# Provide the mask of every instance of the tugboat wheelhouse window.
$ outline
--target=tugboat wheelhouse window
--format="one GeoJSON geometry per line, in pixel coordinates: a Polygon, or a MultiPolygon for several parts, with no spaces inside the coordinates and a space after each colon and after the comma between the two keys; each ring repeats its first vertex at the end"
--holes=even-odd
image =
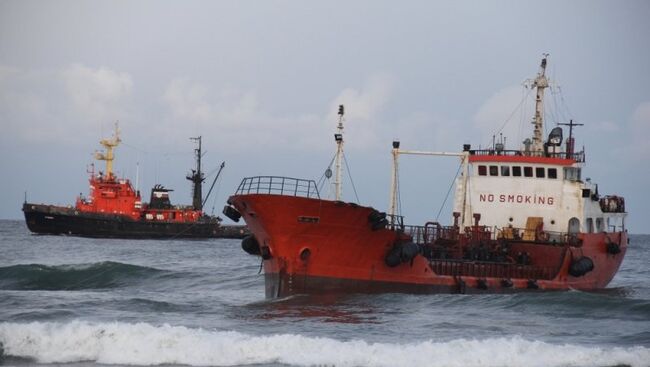
{"type": "Polygon", "coordinates": [[[522,176],[521,167],[519,166],[513,166],[512,169],[512,175],[516,177],[520,177],[522,176]]]}
{"type": "Polygon", "coordinates": [[[557,169],[555,168],[549,168],[548,171],[548,178],[553,179],[557,179],[557,169]]]}
{"type": "Polygon", "coordinates": [[[501,176],[510,176],[510,166],[501,166],[501,176]]]}
{"type": "Polygon", "coordinates": [[[545,176],[545,168],[541,167],[537,167],[536,170],[536,177],[539,178],[544,178],[545,176]]]}
{"type": "Polygon", "coordinates": [[[527,166],[525,167],[524,168],[524,176],[527,177],[533,177],[533,171],[532,167],[527,166]]]}
{"type": "Polygon", "coordinates": [[[498,166],[489,166],[490,177],[491,176],[498,176],[498,166]]]}
{"type": "Polygon", "coordinates": [[[486,176],[487,174],[487,170],[486,166],[482,165],[479,165],[478,168],[478,175],[481,176],[486,176]]]}

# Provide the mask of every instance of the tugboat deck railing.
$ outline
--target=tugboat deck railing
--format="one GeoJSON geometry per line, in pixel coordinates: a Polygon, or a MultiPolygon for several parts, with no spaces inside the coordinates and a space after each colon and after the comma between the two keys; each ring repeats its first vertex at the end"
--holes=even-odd
{"type": "Polygon", "coordinates": [[[320,197],[316,183],[314,180],[299,179],[295,178],[279,176],[256,176],[254,177],[248,177],[243,179],[237,189],[235,195],[260,194],[277,195],[301,197],[321,199],[320,197]]]}

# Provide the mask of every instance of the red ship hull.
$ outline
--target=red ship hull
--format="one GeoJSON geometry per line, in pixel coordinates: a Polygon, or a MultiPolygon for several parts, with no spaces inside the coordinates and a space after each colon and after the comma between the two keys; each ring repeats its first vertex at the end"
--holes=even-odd
{"type": "MultiPolygon", "coordinates": [[[[524,290],[564,290],[573,289],[588,290],[604,288],[615,275],[624,257],[628,241],[626,232],[581,233],[570,243],[545,240],[526,241],[502,238],[499,243],[508,247],[508,261],[478,261],[457,256],[435,258],[418,254],[408,261],[392,267],[386,264],[386,257],[396,243],[413,237],[402,231],[389,228],[372,229],[367,220],[375,209],[341,202],[294,196],[267,194],[238,194],[230,197],[229,202],[242,216],[263,252],[267,297],[279,297],[302,293],[345,292],[396,292],[441,293],[506,292],[524,290]],[[586,256],[593,262],[592,270],[578,276],[571,275],[570,269],[575,261],[586,256]],[[530,256],[530,263],[519,263],[511,260],[522,252],[530,256]],[[608,251],[608,244],[614,244],[616,251],[608,251]]],[[[452,249],[472,245],[462,234],[454,239],[440,240],[452,249]]]]}

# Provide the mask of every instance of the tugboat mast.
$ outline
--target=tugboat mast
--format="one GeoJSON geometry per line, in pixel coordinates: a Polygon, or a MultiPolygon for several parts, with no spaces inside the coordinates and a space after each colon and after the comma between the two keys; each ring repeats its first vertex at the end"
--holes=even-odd
{"type": "Polygon", "coordinates": [[[344,106],[339,104],[339,109],[338,113],[339,117],[339,121],[337,127],[337,133],[334,134],[335,140],[337,144],[337,150],[335,164],[336,174],[334,183],[335,191],[335,200],[340,201],[342,194],[342,169],[343,147],[344,146],[343,139],[343,126],[344,106]]]}
{"type": "Polygon", "coordinates": [[[100,144],[104,146],[106,150],[105,152],[95,152],[95,159],[100,160],[106,161],[106,168],[105,177],[107,180],[111,180],[115,178],[113,172],[113,162],[114,158],[113,149],[118,146],[121,141],[119,134],[119,129],[117,121],[115,124],[115,131],[113,137],[110,139],[104,139],[100,140],[100,144]]]}
{"type": "Polygon", "coordinates": [[[536,88],[536,95],[535,116],[533,121],[534,131],[532,142],[532,152],[540,154],[544,151],[543,140],[543,120],[544,106],[543,102],[544,96],[544,89],[550,85],[545,75],[548,54],[544,54],[544,58],[542,59],[539,72],[536,78],[531,81],[531,87],[536,88]]]}
{"type": "Polygon", "coordinates": [[[192,193],[193,197],[193,206],[195,210],[202,210],[203,205],[202,194],[202,183],[205,179],[203,174],[201,170],[201,159],[202,155],[201,148],[201,136],[197,137],[192,137],[189,139],[198,142],[198,148],[195,149],[196,163],[196,169],[193,169],[191,173],[186,176],[188,180],[192,181],[193,185],[193,189],[192,193]]]}

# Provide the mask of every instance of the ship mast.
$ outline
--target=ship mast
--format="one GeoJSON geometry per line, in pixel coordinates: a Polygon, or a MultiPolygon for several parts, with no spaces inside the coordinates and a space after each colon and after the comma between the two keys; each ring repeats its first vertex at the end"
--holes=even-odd
{"type": "Polygon", "coordinates": [[[548,54],[544,54],[544,57],[541,62],[540,69],[536,78],[531,81],[531,87],[536,88],[536,100],[534,120],[532,122],[534,126],[534,132],[532,142],[532,152],[541,153],[544,151],[543,140],[543,120],[544,106],[543,102],[544,96],[544,89],[550,85],[545,75],[548,54]]]}
{"type": "Polygon", "coordinates": [[[334,134],[335,140],[337,144],[337,151],[335,161],[335,169],[336,169],[334,185],[335,189],[335,200],[340,201],[342,194],[342,170],[343,148],[344,145],[343,140],[343,126],[344,106],[339,104],[339,112],[338,110],[339,119],[337,127],[337,133],[334,134]]]}
{"type": "Polygon", "coordinates": [[[195,149],[196,163],[196,169],[192,169],[192,173],[185,177],[193,183],[193,189],[192,193],[193,197],[193,206],[195,210],[202,210],[203,205],[202,194],[202,183],[205,179],[203,174],[201,170],[201,159],[202,155],[201,148],[201,136],[197,137],[192,137],[189,139],[198,142],[198,148],[195,149]]]}
{"type": "Polygon", "coordinates": [[[117,121],[115,124],[115,131],[113,137],[110,139],[104,139],[100,140],[100,144],[106,148],[105,152],[95,152],[95,159],[100,160],[106,161],[106,168],[105,177],[108,181],[114,179],[113,168],[113,162],[114,158],[113,149],[118,146],[121,141],[119,134],[119,129],[117,121]]]}

